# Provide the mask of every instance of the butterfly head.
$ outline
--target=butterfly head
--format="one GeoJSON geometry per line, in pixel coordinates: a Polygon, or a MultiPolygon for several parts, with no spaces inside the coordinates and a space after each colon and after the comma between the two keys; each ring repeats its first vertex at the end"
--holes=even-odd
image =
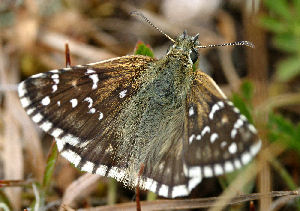
{"type": "Polygon", "coordinates": [[[197,46],[199,46],[199,42],[198,40],[199,34],[197,34],[194,36],[189,36],[185,30],[182,34],[175,39],[173,45],[171,46],[170,47],[167,53],[168,54],[172,53],[173,54],[179,54],[186,55],[191,59],[192,63],[195,63],[197,61],[198,57],[198,51],[197,46]]]}

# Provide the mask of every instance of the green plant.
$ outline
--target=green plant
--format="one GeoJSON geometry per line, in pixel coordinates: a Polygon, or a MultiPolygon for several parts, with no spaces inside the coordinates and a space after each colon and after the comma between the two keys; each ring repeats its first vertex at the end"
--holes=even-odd
{"type": "Polygon", "coordinates": [[[279,61],[278,64],[276,74],[277,78],[281,81],[287,81],[300,74],[300,0],[279,0],[275,1],[271,0],[265,0],[264,3],[267,9],[268,15],[264,16],[261,20],[264,27],[270,31],[274,33],[273,42],[277,48],[290,55],[284,59],[279,61]]]}

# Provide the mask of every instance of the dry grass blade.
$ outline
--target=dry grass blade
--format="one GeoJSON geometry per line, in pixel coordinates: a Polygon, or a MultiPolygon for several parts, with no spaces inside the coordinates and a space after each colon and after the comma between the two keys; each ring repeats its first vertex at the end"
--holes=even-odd
{"type": "MultiPolygon", "coordinates": [[[[21,141],[21,135],[19,132],[18,121],[14,117],[14,107],[10,106],[15,104],[17,100],[16,94],[8,91],[5,95],[5,99],[3,117],[3,126],[4,124],[3,137],[2,137],[4,141],[3,146],[3,155],[2,155],[4,167],[4,178],[11,180],[22,180],[24,172],[24,166],[23,149],[21,141]]],[[[9,58],[8,52],[6,52],[0,45],[0,72],[1,84],[11,84],[17,82],[17,68],[14,60],[9,58]]],[[[9,188],[5,190],[7,195],[10,200],[14,202],[12,205],[15,210],[19,210],[21,207],[21,194],[22,189],[19,187],[15,187],[13,188],[9,188]]]]}
{"type": "Polygon", "coordinates": [[[3,187],[18,187],[27,185],[32,184],[33,180],[0,180],[0,185],[1,189],[3,187]]]}
{"type": "Polygon", "coordinates": [[[94,190],[96,184],[101,176],[100,175],[90,174],[87,173],[80,177],[69,185],[69,186],[66,190],[62,199],[62,203],[60,209],[61,211],[65,210],[63,208],[64,205],[72,205],[77,198],[84,197],[91,193],[90,192],[94,190]]]}
{"type": "MultiPolygon", "coordinates": [[[[148,202],[142,202],[141,205],[143,211],[154,210],[177,210],[197,208],[204,208],[216,206],[215,202],[224,198],[218,197],[212,197],[208,198],[191,199],[173,200],[159,200],[148,202]]],[[[266,197],[274,197],[291,196],[300,197],[299,192],[295,191],[274,191],[267,194],[262,194],[258,193],[242,195],[235,197],[231,199],[226,197],[225,200],[229,200],[229,202],[225,204],[226,206],[240,203],[248,201],[257,200],[266,197]]],[[[136,209],[136,205],[133,201],[132,203],[116,204],[118,205],[111,206],[93,207],[95,208],[80,209],[77,211],[107,211],[112,210],[119,211],[117,210],[127,211],[136,209]]],[[[220,207],[216,208],[219,209],[220,207]]]]}
{"type": "Polygon", "coordinates": [[[90,62],[94,62],[99,60],[103,60],[111,58],[115,56],[114,54],[110,53],[105,50],[97,48],[84,44],[78,42],[62,34],[57,33],[45,30],[43,30],[40,34],[38,38],[39,41],[44,44],[55,49],[59,50],[63,52],[65,51],[65,44],[67,40],[71,50],[71,51],[73,55],[77,55],[85,59],[90,62]]]}

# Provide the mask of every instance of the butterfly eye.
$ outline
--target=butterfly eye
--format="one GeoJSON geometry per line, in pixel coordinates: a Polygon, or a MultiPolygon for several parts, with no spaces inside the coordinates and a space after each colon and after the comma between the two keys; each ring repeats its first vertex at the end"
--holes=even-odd
{"type": "Polygon", "coordinates": [[[198,51],[197,51],[194,49],[193,48],[191,54],[190,52],[190,57],[193,63],[194,63],[197,61],[199,54],[198,56],[198,51]]]}

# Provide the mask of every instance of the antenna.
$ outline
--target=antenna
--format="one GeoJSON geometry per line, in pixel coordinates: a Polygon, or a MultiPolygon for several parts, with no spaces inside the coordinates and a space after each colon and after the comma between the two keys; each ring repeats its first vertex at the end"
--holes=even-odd
{"type": "Polygon", "coordinates": [[[154,28],[162,34],[164,35],[170,40],[174,43],[175,43],[175,40],[169,36],[156,26],[148,19],[140,12],[136,11],[134,11],[129,14],[132,15],[133,15],[141,17],[145,21],[154,28]]]}
{"type": "Polygon", "coordinates": [[[248,41],[239,41],[230,43],[219,44],[215,44],[207,45],[201,46],[203,45],[197,46],[195,47],[197,48],[209,48],[213,47],[228,46],[232,46],[243,45],[253,48],[255,48],[255,46],[252,42],[248,41]]]}

